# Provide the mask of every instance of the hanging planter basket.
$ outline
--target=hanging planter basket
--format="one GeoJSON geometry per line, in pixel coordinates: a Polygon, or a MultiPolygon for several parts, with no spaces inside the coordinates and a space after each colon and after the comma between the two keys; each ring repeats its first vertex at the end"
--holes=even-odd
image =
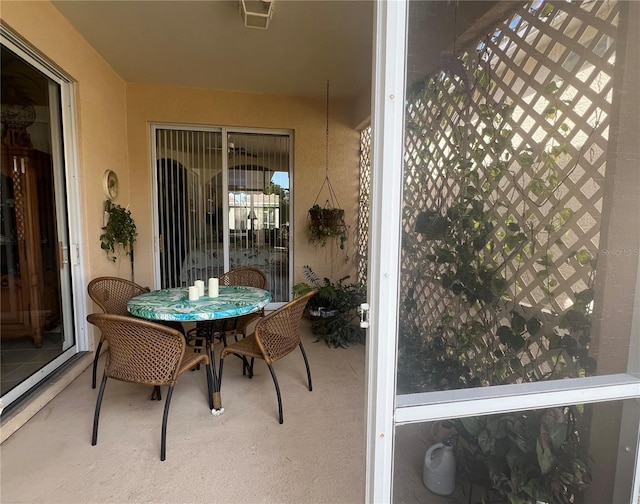
{"type": "Polygon", "coordinates": [[[344,245],[348,237],[347,227],[344,221],[344,210],[339,208],[323,207],[315,204],[308,210],[308,225],[309,241],[314,244],[322,246],[326,245],[328,238],[339,238],[339,247],[344,250],[344,245]]]}
{"type": "Polygon", "coordinates": [[[342,226],[345,226],[344,219],[344,210],[336,208],[322,208],[315,204],[309,211],[309,215],[310,225],[319,227],[321,226],[329,228],[334,228],[342,226]]]}
{"type": "Polygon", "coordinates": [[[131,268],[131,279],[134,280],[134,269],[133,246],[136,240],[138,234],[135,222],[131,215],[130,209],[124,208],[110,200],[105,200],[104,205],[104,212],[105,220],[100,237],[101,249],[105,251],[109,260],[116,262],[119,257],[118,252],[123,249],[126,254],[130,256],[131,268]]]}

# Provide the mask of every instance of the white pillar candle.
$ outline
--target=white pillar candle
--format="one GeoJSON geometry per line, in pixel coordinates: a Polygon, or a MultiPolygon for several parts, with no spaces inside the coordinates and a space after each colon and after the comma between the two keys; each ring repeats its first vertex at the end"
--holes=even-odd
{"type": "Polygon", "coordinates": [[[199,290],[197,286],[191,286],[188,288],[189,296],[189,300],[198,300],[199,298],[199,290]]]}
{"type": "Polygon", "coordinates": [[[209,278],[208,283],[209,297],[218,297],[219,293],[219,282],[218,278],[209,278]]]}
{"type": "Polygon", "coordinates": [[[199,288],[198,289],[198,295],[200,296],[204,296],[205,292],[204,291],[204,281],[202,280],[196,280],[194,283],[195,287],[199,288]]]}

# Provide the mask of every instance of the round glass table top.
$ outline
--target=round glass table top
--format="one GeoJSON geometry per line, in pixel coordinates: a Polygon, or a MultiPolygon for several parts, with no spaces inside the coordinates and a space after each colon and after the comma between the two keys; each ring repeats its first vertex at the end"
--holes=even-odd
{"type": "Polygon", "coordinates": [[[164,289],[142,294],[131,299],[128,303],[128,311],[135,316],[154,320],[177,321],[202,321],[235,317],[259,311],[271,301],[271,292],[259,288],[239,286],[220,286],[218,297],[212,298],[205,295],[197,300],[189,300],[188,287],[164,289]]]}

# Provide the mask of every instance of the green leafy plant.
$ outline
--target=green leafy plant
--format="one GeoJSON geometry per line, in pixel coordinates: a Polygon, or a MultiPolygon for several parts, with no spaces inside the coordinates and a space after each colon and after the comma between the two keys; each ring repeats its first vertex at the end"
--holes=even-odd
{"type": "Polygon", "coordinates": [[[321,208],[318,204],[314,204],[308,211],[308,234],[310,243],[321,246],[325,246],[329,238],[337,238],[340,250],[345,248],[345,244],[348,239],[348,229],[344,221],[344,210],[336,208],[321,208]]]}
{"type": "Polygon", "coordinates": [[[359,319],[358,308],[366,299],[366,286],[359,283],[346,283],[350,276],[345,276],[334,283],[328,277],[321,280],[309,266],[304,266],[303,273],[307,282],[302,282],[293,286],[293,293],[297,296],[315,289],[316,293],[310,300],[307,307],[313,319],[312,326],[313,333],[318,337],[316,341],[324,341],[327,345],[335,348],[340,347],[347,347],[351,344],[364,342],[364,330],[359,327],[359,319]]]}
{"type": "MultiPolygon", "coordinates": [[[[591,268],[590,283],[585,290],[574,293],[568,310],[559,305],[555,295],[559,265],[553,250],[564,246],[565,227],[573,215],[572,209],[550,204],[562,181],[561,165],[569,175],[572,170],[565,143],[554,138],[536,147],[515,147],[510,122],[513,106],[484,103],[479,106],[480,112],[461,145],[452,146],[450,155],[438,161],[444,176],[457,181],[460,189],[446,209],[422,211],[415,220],[415,231],[424,237],[419,242],[407,232],[403,244],[404,254],[416,254],[424,260],[424,272],[415,278],[416,286],[427,279],[440,287],[445,307],[439,320],[426,327],[415,327],[401,318],[401,330],[412,337],[403,338],[399,352],[403,370],[412,376],[400,383],[413,381],[415,388],[437,389],[500,384],[593,374],[596,362],[588,355],[590,320],[595,262],[587,249],[574,250],[568,260],[574,269],[591,268]],[[513,300],[518,291],[518,272],[524,263],[534,263],[537,283],[547,305],[544,310],[526,309],[513,300]],[[527,175],[528,185],[521,185],[510,169],[514,160],[527,175]],[[520,203],[514,204],[499,197],[500,189],[508,183],[515,188],[510,198],[520,203]],[[434,376],[436,367],[446,372],[437,378],[419,377],[421,373],[434,376]]],[[[553,110],[557,110],[559,86],[552,82],[545,91],[549,104],[548,121],[554,125],[553,110]]],[[[424,94],[432,101],[444,100],[440,87],[427,87],[424,94]]],[[[403,309],[408,312],[415,309],[414,288],[409,288],[403,309]]],[[[566,128],[559,128],[559,136],[566,135],[566,128]]],[[[413,212],[414,208],[406,207],[405,213],[413,212]]]]}
{"type": "Polygon", "coordinates": [[[100,236],[101,248],[106,251],[108,258],[115,262],[117,258],[116,252],[118,247],[122,247],[125,251],[127,255],[132,255],[133,249],[133,244],[136,242],[137,232],[136,226],[130,211],[106,199],[104,206],[104,210],[108,216],[107,224],[102,228],[103,232],[100,236]]]}
{"type": "Polygon", "coordinates": [[[459,473],[474,483],[486,488],[483,501],[490,502],[497,499],[506,500],[512,504],[543,502],[551,504],[572,504],[584,488],[591,483],[590,460],[581,441],[582,434],[579,427],[581,416],[580,408],[572,406],[459,419],[452,421],[458,434],[455,447],[459,473]]]}

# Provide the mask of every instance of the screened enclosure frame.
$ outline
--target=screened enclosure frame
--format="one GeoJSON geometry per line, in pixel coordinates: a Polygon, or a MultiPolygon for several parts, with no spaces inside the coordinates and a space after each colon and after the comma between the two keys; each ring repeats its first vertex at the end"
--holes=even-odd
{"type": "MultiPolygon", "coordinates": [[[[628,372],[556,381],[495,386],[435,392],[396,395],[398,336],[400,263],[402,208],[403,149],[405,121],[405,65],[408,10],[409,2],[376,2],[375,27],[375,52],[372,124],[372,177],[368,292],[371,309],[371,321],[367,359],[367,469],[366,502],[392,502],[393,490],[395,428],[413,423],[554,406],[561,404],[592,404],[630,399],[628,405],[635,405],[635,412],[625,406],[620,442],[634,459],[615,486],[623,485],[622,495],[631,489],[632,502],[637,502],[640,471],[637,456],[640,445],[639,425],[629,424],[625,419],[637,417],[640,394],[639,364],[637,355],[629,355],[628,372]]],[[[640,333],[640,263],[632,280],[636,287],[631,323],[631,336],[640,333]]],[[[637,348],[637,340],[632,340],[630,349],[637,348]]]]}

